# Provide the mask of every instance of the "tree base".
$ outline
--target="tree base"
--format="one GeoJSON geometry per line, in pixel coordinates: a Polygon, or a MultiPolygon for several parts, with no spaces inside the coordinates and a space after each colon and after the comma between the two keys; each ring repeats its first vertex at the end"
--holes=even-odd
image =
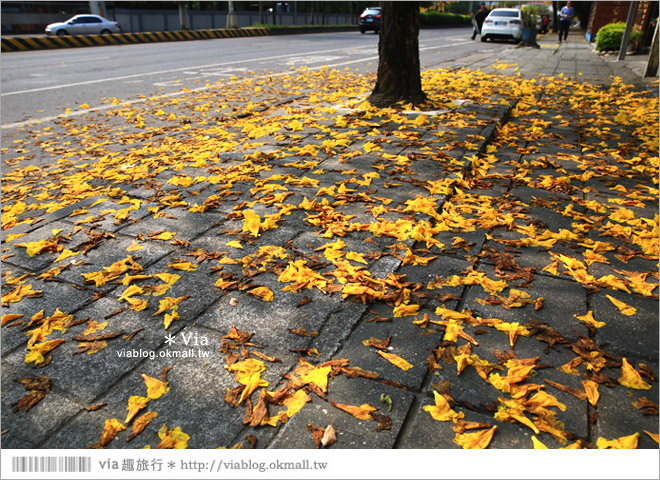
{"type": "Polygon", "coordinates": [[[391,107],[397,104],[407,104],[411,103],[415,106],[428,106],[429,102],[428,98],[424,92],[420,92],[415,94],[407,94],[379,93],[373,94],[366,99],[370,104],[378,108],[384,108],[391,107]]]}

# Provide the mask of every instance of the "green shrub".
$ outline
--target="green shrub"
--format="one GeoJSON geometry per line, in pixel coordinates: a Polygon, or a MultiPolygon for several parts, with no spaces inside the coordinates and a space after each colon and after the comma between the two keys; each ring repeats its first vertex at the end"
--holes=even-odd
{"type": "Polygon", "coordinates": [[[634,31],[632,32],[631,32],[629,41],[632,43],[638,43],[642,41],[643,37],[643,33],[640,31],[634,31]]]}
{"type": "Polygon", "coordinates": [[[317,28],[320,30],[324,28],[341,27],[353,27],[356,25],[347,23],[345,24],[319,25],[313,25],[309,24],[301,25],[286,25],[259,23],[253,23],[250,27],[256,27],[274,29],[292,29],[313,28],[317,28]]]}
{"type": "Polygon", "coordinates": [[[525,5],[521,9],[522,24],[523,28],[532,28],[532,29],[536,27],[536,22],[544,16],[547,12],[546,7],[541,5],[535,4],[525,5]]]}
{"type": "Polygon", "coordinates": [[[619,22],[606,25],[600,28],[597,33],[596,40],[596,50],[598,51],[619,50],[625,29],[625,22],[619,22]]]}
{"type": "Polygon", "coordinates": [[[448,13],[466,14],[470,15],[469,9],[470,5],[470,2],[460,1],[454,1],[449,3],[446,7],[445,11],[450,12],[448,13]]]}
{"type": "Polygon", "coordinates": [[[469,25],[471,22],[471,16],[467,15],[445,12],[428,11],[420,13],[419,17],[421,25],[455,25],[462,24],[469,25]]]}

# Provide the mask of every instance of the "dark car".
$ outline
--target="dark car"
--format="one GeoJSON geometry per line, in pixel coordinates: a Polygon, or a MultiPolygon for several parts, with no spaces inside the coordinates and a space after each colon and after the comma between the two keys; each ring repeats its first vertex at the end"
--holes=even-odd
{"type": "Polygon", "coordinates": [[[368,30],[372,30],[376,33],[378,33],[381,25],[381,7],[369,7],[364,10],[360,16],[359,23],[360,32],[363,34],[368,30]]]}

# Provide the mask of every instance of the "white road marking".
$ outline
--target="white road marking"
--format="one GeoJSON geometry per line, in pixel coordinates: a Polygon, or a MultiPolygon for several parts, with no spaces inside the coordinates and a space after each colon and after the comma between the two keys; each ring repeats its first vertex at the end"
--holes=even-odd
{"type": "Polygon", "coordinates": [[[420,48],[419,50],[422,51],[451,47],[474,43],[471,41],[464,41],[462,42],[454,43],[443,45],[442,45],[431,47],[420,48]]]}
{"type": "Polygon", "coordinates": [[[173,87],[178,85],[176,84],[180,84],[181,81],[179,80],[171,80],[173,81],[163,82],[159,82],[153,83],[154,86],[163,87],[173,87]]]}
{"type": "MultiPolygon", "coordinates": [[[[288,54],[241,60],[199,66],[191,67],[185,67],[174,69],[149,72],[87,81],[25,90],[11,92],[1,93],[0,96],[20,95],[21,94],[32,93],[49,90],[54,90],[62,88],[67,88],[106,82],[111,82],[133,78],[155,75],[160,75],[168,73],[188,71],[194,69],[204,69],[236,64],[241,63],[250,63],[261,62],[271,60],[271,61],[294,57],[301,57],[299,52],[294,54],[288,54]]],[[[311,56],[333,52],[346,51],[349,49],[344,48],[321,50],[303,54],[311,56]]]]}
{"type": "Polygon", "coordinates": [[[60,62],[54,62],[34,64],[23,65],[19,68],[45,67],[43,66],[65,66],[71,63],[77,63],[93,61],[100,60],[105,60],[111,58],[108,56],[96,56],[92,57],[77,58],[60,62]]]}
{"type": "Polygon", "coordinates": [[[324,56],[315,56],[301,55],[301,56],[290,58],[282,62],[278,62],[281,65],[310,64],[311,63],[326,63],[331,61],[335,61],[342,58],[345,58],[345,56],[332,56],[328,55],[324,56]]]}

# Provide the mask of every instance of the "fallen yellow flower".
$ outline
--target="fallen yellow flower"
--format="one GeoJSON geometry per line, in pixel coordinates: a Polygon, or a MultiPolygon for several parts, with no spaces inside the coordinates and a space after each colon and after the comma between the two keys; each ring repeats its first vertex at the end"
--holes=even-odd
{"type": "Polygon", "coordinates": [[[464,412],[455,412],[450,406],[447,400],[440,394],[434,390],[435,406],[427,405],[422,408],[432,416],[432,418],[438,421],[452,421],[464,418],[464,412]]]}
{"type": "Polygon", "coordinates": [[[377,349],[377,353],[391,363],[405,371],[410,370],[414,366],[408,362],[404,359],[394,354],[383,352],[377,349]]]}
{"type": "Polygon", "coordinates": [[[620,384],[630,388],[637,389],[651,389],[652,387],[641,378],[641,376],[627,360],[625,357],[622,360],[622,376],[617,380],[620,384]]]}
{"type": "Polygon", "coordinates": [[[254,288],[246,292],[264,301],[269,302],[274,301],[274,295],[272,291],[267,287],[264,286],[260,287],[254,288]]]}
{"type": "Polygon", "coordinates": [[[143,378],[147,387],[147,397],[152,400],[158,399],[163,395],[169,392],[170,390],[168,383],[151,377],[144,374],[142,374],[142,378],[143,378]]]}
{"type": "Polygon", "coordinates": [[[633,307],[609,295],[605,296],[619,309],[621,313],[627,316],[631,316],[636,314],[637,310],[633,307]]]}
{"type": "Polygon", "coordinates": [[[165,423],[158,431],[159,438],[162,439],[156,448],[159,449],[186,449],[190,436],[181,431],[181,427],[177,427],[168,430],[168,429],[165,423]]]}
{"type": "Polygon", "coordinates": [[[331,404],[337,408],[342,410],[348,413],[361,420],[367,420],[371,418],[372,413],[378,410],[378,409],[368,404],[363,404],[359,406],[348,405],[339,403],[332,401],[331,404]]]}
{"type": "Polygon", "coordinates": [[[140,410],[146,407],[146,406],[150,400],[149,398],[140,396],[131,396],[128,400],[128,408],[127,406],[128,413],[124,423],[127,424],[131,421],[140,410]]]}
{"type": "Polygon", "coordinates": [[[634,434],[616,439],[612,440],[607,440],[603,437],[599,437],[597,441],[597,449],[636,449],[638,445],[638,440],[640,435],[639,432],[634,433],[634,434]]]}
{"type": "Polygon", "coordinates": [[[488,429],[475,432],[465,433],[457,433],[453,443],[460,445],[464,449],[484,449],[488,447],[498,427],[495,425],[488,429]]]}
{"type": "Polygon", "coordinates": [[[574,313],[574,317],[579,320],[583,321],[592,326],[596,328],[601,328],[605,326],[607,324],[604,322],[596,321],[593,315],[593,311],[589,311],[587,314],[580,316],[574,313]]]}

